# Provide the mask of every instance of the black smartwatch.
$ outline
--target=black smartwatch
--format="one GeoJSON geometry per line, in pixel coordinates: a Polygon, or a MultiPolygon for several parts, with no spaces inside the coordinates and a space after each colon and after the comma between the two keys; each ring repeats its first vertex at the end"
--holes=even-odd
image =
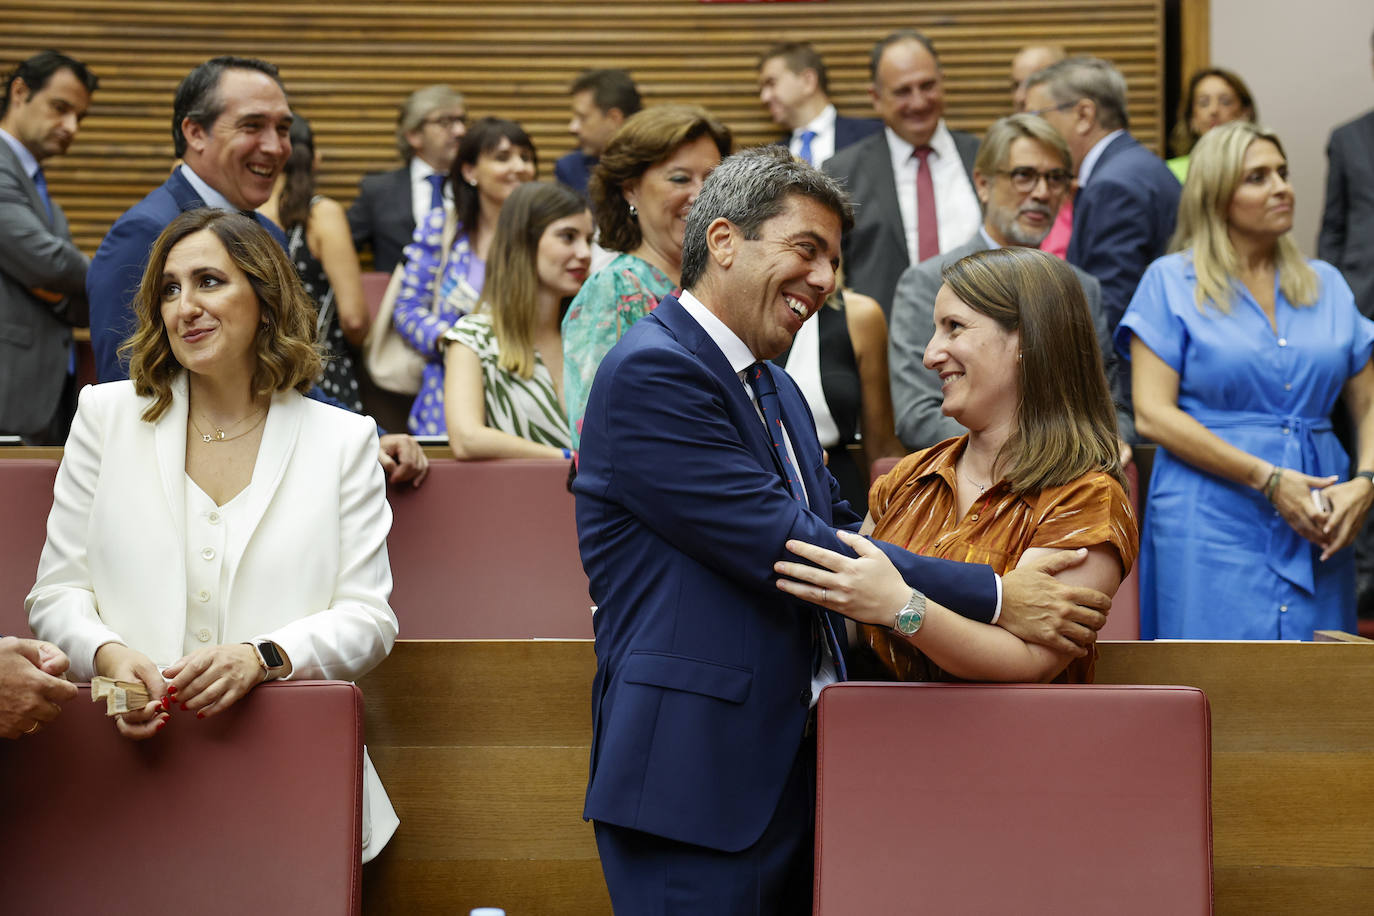
{"type": "Polygon", "coordinates": [[[278,648],[274,642],[267,640],[244,642],[254,650],[260,666],[266,674],[266,679],[272,679],[285,664],[284,660],[278,648]]]}

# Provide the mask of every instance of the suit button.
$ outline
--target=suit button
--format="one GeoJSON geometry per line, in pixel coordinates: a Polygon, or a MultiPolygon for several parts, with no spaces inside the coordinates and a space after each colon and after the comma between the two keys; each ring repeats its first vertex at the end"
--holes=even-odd
{"type": "Polygon", "coordinates": [[[802,690],[799,695],[799,700],[802,705],[809,708],[811,699],[811,691],[810,686],[802,690]]]}

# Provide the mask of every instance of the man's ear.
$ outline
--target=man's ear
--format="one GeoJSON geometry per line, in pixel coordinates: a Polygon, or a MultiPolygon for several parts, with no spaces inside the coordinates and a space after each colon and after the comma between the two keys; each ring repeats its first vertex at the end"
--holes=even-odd
{"type": "Polygon", "coordinates": [[[1090,99],[1084,98],[1076,103],[1073,111],[1075,118],[1074,131],[1082,135],[1087,133],[1098,123],[1098,110],[1095,102],[1090,99]]]}
{"type": "Polygon", "coordinates": [[[10,93],[9,98],[11,108],[17,103],[21,103],[26,102],[30,94],[28,85],[24,81],[22,77],[16,76],[10,85],[10,93]]]}
{"type": "Polygon", "coordinates": [[[612,122],[618,127],[623,124],[626,118],[623,112],[618,108],[612,107],[605,112],[605,117],[612,122]]]}
{"type": "Polygon", "coordinates": [[[206,137],[206,128],[188,116],[182,119],[180,128],[188,150],[202,151],[207,144],[206,137]]]}
{"type": "Polygon", "coordinates": [[[979,170],[975,168],[973,172],[973,183],[976,194],[981,203],[986,206],[988,202],[990,191],[990,179],[979,170]]]}
{"type": "Polygon", "coordinates": [[[870,83],[868,87],[868,94],[875,111],[878,111],[879,99],[880,98],[876,83],[870,83]]]}
{"type": "Polygon", "coordinates": [[[707,226],[705,235],[708,254],[714,262],[723,268],[729,268],[735,258],[739,234],[737,228],[728,220],[723,217],[719,217],[707,226]]]}

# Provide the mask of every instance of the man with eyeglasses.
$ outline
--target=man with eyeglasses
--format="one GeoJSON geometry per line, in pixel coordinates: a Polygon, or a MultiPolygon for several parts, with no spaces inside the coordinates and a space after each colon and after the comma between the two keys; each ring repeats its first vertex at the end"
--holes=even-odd
{"type": "MultiPolygon", "coordinates": [[[[965,244],[907,269],[900,278],[894,298],[889,342],[892,396],[897,435],[910,450],[925,448],[966,431],[955,421],[941,413],[943,398],[939,377],[923,366],[923,354],[933,332],[934,300],[942,284],[941,273],[946,266],[980,250],[1013,246],[1038,247],[1050,230],[1072,184],[1072,161],[1066,141],[1042,118],[1020,113],[994,122],[987,131],[974,166],[973,181],[984,210],[983,224],[965,244]]],[[[1101,286],[1095,278],[1075,267],[1090,309],[1109,380],[1117,369],[1102,305],[1101,286]]],[[[1120,435],[1128,439],[1133,429],[1132,418],[1123,405],[1117,407],[1120,435]]]]}
{"type": "MultiPolygon", "coordinates": [[[[1149,263],[1164,255],[1175,226],[1181,187],[1165,163],[1128,133],[1126,80],[1111,63],[1097,58],[1079,57],[1062,61],[1031,75],[1027,80],[1026,104],[1029,112],[1044,117],[1067,142],[1077,174],[1078,190],[1074,202],[1074,223],[1065,260],[1095,276],[1101,284],[1103,306],[1109,329],[1113,334],[1149,263]]],[[[1120,372],[1112,388],[1115,400],[1130,408],[1130,372],[1120,372]]]]}
{"type": "Polygon", "coordinates": [[[463,96],[446,85],[429,85],[410,94],[399,113],[396,134],[397,148],[406,163],[396,170],[367,174],[361,181],[359,194],[346,213],[356,249],[372,248],[374,270],[392,272],[403,259],[403,249],[411,241],[415,226],[436,206],[453,207],[453,191],[445,181],[457,153],[459,142],[466,132],[467,114],[463,96]]]}

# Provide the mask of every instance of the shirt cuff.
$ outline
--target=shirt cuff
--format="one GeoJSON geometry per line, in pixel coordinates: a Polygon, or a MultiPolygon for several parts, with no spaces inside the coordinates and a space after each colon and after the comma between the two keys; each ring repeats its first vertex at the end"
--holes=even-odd
{"type": "Polygon", "coordinates": [[[1003,590],[1003,586],[1002,579],[1000,575],[995,574],[996,592],[996,604],[993,616],[990,623],[995,626],[998,622],[1002,608],[1003,590]]]}

